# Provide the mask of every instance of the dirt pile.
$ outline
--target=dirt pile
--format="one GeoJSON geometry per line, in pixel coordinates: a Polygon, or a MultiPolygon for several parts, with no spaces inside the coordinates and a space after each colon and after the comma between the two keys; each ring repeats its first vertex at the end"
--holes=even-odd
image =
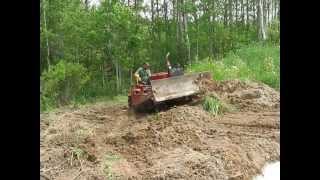
{"type": "Polygon", "coordinates": [[[245,81],[235,80],[217,81],[213,81],[206,79],[200,82],[201,88],[203,95],[209,95],[214,96],[223,101],[227,103],[235,106],[238,110],[243,111],[252,111],[256,112],[261,111],[278,111],[280,107],[280,97],[279,92],[266,85],[261,83],[245,81]]]}

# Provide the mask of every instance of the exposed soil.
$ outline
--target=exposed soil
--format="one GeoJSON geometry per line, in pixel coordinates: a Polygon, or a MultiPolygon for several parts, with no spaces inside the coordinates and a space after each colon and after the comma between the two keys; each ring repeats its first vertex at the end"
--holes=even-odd
{"type": "Polygon", "coordinates": [[[120,105],[112,106],[101,103],[73,110],[67,109],[41,115],[41,128],[40,141],[41,163],[40,172],[44,179],[64,179],[68,180],[79,179],[216,179],[220,180],[235,179],[249,179],[258,174],[266,163],[280,159],[280,132],[279,93],[266,85],[255,83],[245,83],[238,81],[225,81],[219,83],[203,82],[206,93],[215,96],[223,101],[236,107],[237,111],[215,117],[206,112],[198,105],[193,106],[189,105],[178,106],[162,112],[150,114],[136,114],[131,112],[126,105],[120,105]]]}

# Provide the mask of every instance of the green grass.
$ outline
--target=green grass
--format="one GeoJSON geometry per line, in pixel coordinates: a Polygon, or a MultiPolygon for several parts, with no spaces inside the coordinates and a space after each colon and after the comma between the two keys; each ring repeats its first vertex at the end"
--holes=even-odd
{"type": "Polygon", "coordinates": [[[215,116],[216,116],[222,112],[222,105],[220,101],[216,98],[215,97],[211,97],[207,96],[209,97],[205,97],[205,99],[203,103],[203,109],[207,111],[215,116]]]}
{"type": "Polygon", "coordinates": [[[217,60],[212,60],[208,58],[204,59],[198,63],[191,65],[188,70],[190,72],[195,72],[208,71],[212,73],[215,80],[224,80],[233,79],[248,80],[259,81],[264,83],[278,90],[280,86],[280,49],[278,45],[268,44],[264,44],[260,43],[258,44],[252,44],[248,46],[243,47],[233,52],[228,53],[224,58],[217,60]]]}

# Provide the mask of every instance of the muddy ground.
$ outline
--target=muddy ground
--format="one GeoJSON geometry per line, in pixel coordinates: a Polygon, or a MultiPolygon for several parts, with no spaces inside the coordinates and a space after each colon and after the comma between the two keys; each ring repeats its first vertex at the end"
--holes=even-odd
{"type": "Polygon", "coordinates": [[[82,179],[195,179],[239,180],[241,179],[248,180],[259,173],[266,162],[280,160],[280,113],[279,109],[280,101],[279,93],[268,86],[258,83],[234,81],[224,81],[219,83],[206,83],[207,92],[229,105],[234,106],[234,110],[215,117],[202,109],[201,105],[188,105],[178,106],[158,113],[136,114],[130,111],[126,105],[110,105],[99,103],[76,109],[63,109],[41,115],[41,127],[40,142],[41,162],[40,172],[42,179],[63,179],[67,180],[82,179]]]}

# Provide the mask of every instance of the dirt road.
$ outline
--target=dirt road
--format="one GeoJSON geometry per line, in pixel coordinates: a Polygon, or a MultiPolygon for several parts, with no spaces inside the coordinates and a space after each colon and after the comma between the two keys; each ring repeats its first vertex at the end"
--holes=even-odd
{"type": "MultiPolygon", "coordinates": [[[[218,90],[220,85],[214,88],[219,97],[229,103],[237,105],[240,110],[215,117],[203,110],[201,106],[194,106],[186,105],[173,108],[159,113],[147,114],[135,114],[130,112],[125,105],[112,106],[101,103],[74,110],[63,110],[41,115],[41,148],[41,166],[40,171],[44,179],[161,179],[216,179],[220,180],[235,179],[251,179],[255,175],[259,174],[262,168],[267,162],[279,160],[280,156],[280,131],[279,94],[275,91],[259,85],[249,88],[248,87],[236,88],[230,91],[224,89],[225,94],[218,90]],[[262,91],[253,97],[249,95],[242,95],[258,91],[262,91]]],[[[236,80],[230,84],[237,84],[236,80]]]]}

